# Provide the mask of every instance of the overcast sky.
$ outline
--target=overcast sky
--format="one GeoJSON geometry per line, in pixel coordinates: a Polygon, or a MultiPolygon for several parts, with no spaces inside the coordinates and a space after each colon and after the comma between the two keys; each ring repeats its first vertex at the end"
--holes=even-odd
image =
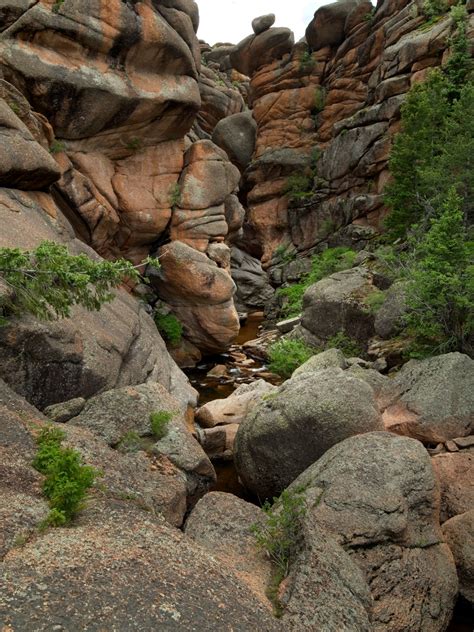
{"type": "Polygon", "coordinates": [[[226,42],[237,43],[252,32],[251,23],[252,19],[258,16],[269,13],[275,13],[276,17],[275,26],[285,26],[291,28],[295,34],[296,41],[301,38],[316,9],[323,4],[327,4],[332,0],[197,0],[200,13],[200,25],[197,36],[212,45],[218,42],[226,42]]]}

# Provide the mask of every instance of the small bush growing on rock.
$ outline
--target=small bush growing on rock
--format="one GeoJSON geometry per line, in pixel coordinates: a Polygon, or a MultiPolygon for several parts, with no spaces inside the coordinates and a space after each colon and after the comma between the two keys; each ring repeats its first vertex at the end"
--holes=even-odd
{"type": "Polygon", "coordinates": [[[381,290],[375,290],[369,294],[364,300],[367,310],[371,314],[375,314],[379,311],[383,304],[386,298],[385,293],[381,290]]]}
{"type": "Polygon", "coordinates": [[[164,411],[157,411],[150,414],[150,423],[152,432],[155,438],[159,440],[163,438],[167,434],[168,430],[169,423],[174,415],[171,412],[162,410],[164,411]]]}
{"type": "Polygon", "coordinates": [[[309,175],[301,174],[295,174],[288,177],[285,187],[285,192],[288,196],[290,200],[302,200],[311,196],[312,194],[312,179],[309,175]]]}
{"type": "Polygon", "coordinates": [[[33,467],[46,476],[43,486],[43,491],[50,504],[51,510],[43,525],[61,526],[69,523],[82,506],[88,490],[93,484],[99,473],[94,468],[82,464],[81,455],[74,449],[62,447],[62,442],[65,437],[64,433],[60,430],[51,426],[43,429],[37,439],[38,451],[33,462],[33,467]]]}
{"type": "Polygon", "coordinates": [[[54,154],[61,153],[65,151],[66,147],[65,143],[61,141],[57,141],[56,139],[51,142],[50,148],[49,146],[50,153],[54,155],[54,154]]]}
{"type": "MultiPolygon", "coordinates": [[[[125,279],[138,280],[139,275],[135,266],[126,260],[108,261],[95,261],[85,254],[70,255],[64,245],[49,241],[44,241],[33,251],[23,251],[18,248],[0,248],[0,277],[12,291],[12,296],[3,296],[0,308],[0,320],[4,325],[9,315],[20,315],[27,312],[43,320],[70,317],[72,306],[79,305],[91,311],[98,311],[104,304],[112,301],[115,296],[112,289],[118,287],[125,279]]],[[[147,259],[146,263],[159,264],[155,259],[147,259]]]]}
{"type": "Polygon", "coordinates": [[[141,448],[141,439],[137,432],[131,431],[125,434],[120,440],[116,448],[121,452],[128,453],[133,453],[139,451],[141,448]]]}
{"type": "Polygon", "coordinates": [[[329,248],[322,253],[313,257],[311,271],[307,274],[303,276],[300,282],[283,288],[279,288],[277,293],[281,296],[288,298],[282,309],[282,315],[290,317],[298,315],[302,310],[303,296],[308,287],[313,284],[335,272],[351,268],[358,253],[346,247],[338,247],[336,248],[329,248]]]}
{"type": "Polygon", "coordinates": [[[340,331],[329,339],[326,344],[326,349],[334,348],[340,350],[347,357],[359,357],[363,353],[363,349],[361,345],[358,341],[353,339],[348,336],[342,331],[340,331]]]}
{"type": "Polygon", "coordinates": [[[181,189],[179,183],[177,183],[171,187],[169,195],[170,197],[169,203],[172,208],[173,208],[178,205],[179,205],[181,198],[181,189]]]}
{"type": "Polygon", "coordinates": [[[285,378],[290,377],[294,370],[300,366],[305,362],[318,351],[299,340],[282,339],[270,346],[268,350],[269,360],[269,369],[273,372],[285,378]]]}
{"type": "Polygon", "coordinates": [[[170,313],[166,314],[161,312],[155,312],[154,317],[155,324],[165,340],[173,346],[177,346],[181,342],[183,331],[183,326],[177,317],[170,313]]]}
{"type": "Polygon", "coordinates": [[[268,596],[274,605],[277,616],[282,614],[282,608],[278,601],[278,588],[281,582],[288,574],[290,566],[301,544],[301,524],[305,511],[305,505],[301,490],[291,491],[285,490],[279,497],[273,499],[273,504],[268,501],[264,503],[262,508],[266,515],[266,520],[264,524],[252,524],[252,531],[255,536],[258,547],[264,550],[276,567],[276,571],[273,576],[267,592],[268,596]]]}

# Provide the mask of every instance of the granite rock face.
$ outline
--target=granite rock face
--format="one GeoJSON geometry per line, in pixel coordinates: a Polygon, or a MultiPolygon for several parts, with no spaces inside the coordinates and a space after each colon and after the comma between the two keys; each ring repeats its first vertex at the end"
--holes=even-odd
{"type": "Polygon", "coordinates": [[[254,494],[263,499],[280,494],[297,476],[318,459],[330,448],[350,436],[382,429],[382,424],[372,388],[360,379],[351,376],[337,367],[299,374],[284,383],[277,391],[266,396],[250,413],[239,427],[234,448],[236,468],[242,481],[254,494]]]}
{"type": "Polygon", "coordinates": [[[448,546],[444,544],[439,525],[439,494],[428,454],[418,441],[384,432],[375,432],[349,438],[333,447],[295,480],[289,490],[303,489],[309,511],[304,518],[309,528],[315,524],[333,534],[338,542],[350,555],[352,560],[363,572],[369,584],[373,600],[371,618],[373,629],[379,632],[396,632],[415,629],[437,631],[445,630],[450,620],[458,588],[453,558],[448,546]]]}

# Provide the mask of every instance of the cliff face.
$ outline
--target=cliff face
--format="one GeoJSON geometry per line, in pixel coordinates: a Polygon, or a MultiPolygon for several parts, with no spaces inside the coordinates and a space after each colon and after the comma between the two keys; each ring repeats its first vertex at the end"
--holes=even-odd
{"type": "MultiPolygon", "coordinates": [[[[289,34],[283,42],[281,29],[271,29],[242,41],[230,56],[237,70],[250,74],[250,103],[258,128],[255,154],[246,174],[248,217],[246,243],[251,245],[253,254],[261,257],[265,267],[270,265],[272,254],[279,243],[294,244],[298,251],[304,252],[337,233],[350,242],[378,227],[384,214],[382,193],[388,178],[387,162],[393,137],[399,128],[400,106],[411,86],[424,78],[430,69],[444,64],[449,56],[450,37],[456,28],[448,13],[433,24],[428,24],[420,1],[392,0],[379,1],[374,9],[370,3],[347,0],[318,9],[306,32],[307,44],[301,43],[292,46],[289,34]],[[309,182],[292,184],[288,179],[296,173],[308,175],[309,182]],[[295,199],[287,192],[292,187],[295,199]]],[[[474,33],[474,17],[471,12],[467,35],[472,39],[474,33]]]]}
{"type": "Polygon", "coordinates": [[[238,331],[238,320],[232,299],[234,286],[229,274],[230,252],[223,243],[228,231],[226,209],[233,204],[240,177],[239,172],[210,141],[192,144],[201,138],[208,138],[218,120],[243,108],[242,96],[231,86],[222,91],[213,72],[205,69],[200,76],[200,48],[195,34],[198,24],[198,8],[192,0],[135,3],[44,0],[24,3],[2,2],[2,32],[0,42],[3,125],[14,138],[12,165],[2,165],[1,181],[6,185],[36,191],[55,183],[49,194],[41,194],[40,205],[48,215],[64,214],[79,237],[105,258],[123,256],[138,264],[150,253],[171,240],[182,244],[167,250],[158,287],[166,286],[166,299],[180,316],[195,359],[200,350],[223,351],[238,331]],[[181,255],[184,251],[188,259],[198,258],[203,277],[221,279],[219,293],[192,283],[185,300],[169,266],[182,265],[181,255]],[[209,294],[220,315],[217,327],[208,316],[209,294]],[[204,133],[186,138],[198,114],[204,133]]]}

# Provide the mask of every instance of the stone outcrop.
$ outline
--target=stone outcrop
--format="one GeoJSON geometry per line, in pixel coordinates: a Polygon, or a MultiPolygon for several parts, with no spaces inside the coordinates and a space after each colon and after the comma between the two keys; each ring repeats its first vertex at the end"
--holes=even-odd
{"type": "Polygon", "coordinates": [[[276,393],[270,393],[253,410],[239,427],[234,448],[236,468],[242,481],[254,494],[263,499],[279,495],[296,477],[334,445],[353,435],[382,429],[381,417],[376,404],[372,387],[336,367],[318,371],[299,374],[283,384],[276,393]]]}
{"type": "Polygon", "coordinates": [[[448,547],[443,541],[438,520],[439,496],[429,456],[419,441],[383,432],[376,432],[349,438],[333,447],[295,480],[290,490],[303,489],[308,509],[304,519],[309,529],[315,524],[330,532],[363,572],[369,584],[373,600],[371,619],[373,630],[386,632],[416,629],[443,632],[449,623],[457,592],[457,580],[453,558],[448,547]]]}
{"type": "Polygon", "coordinates": [[[450,453],[444,453],[436,455],[432,458],[432,465],[439,484],[441,495],[440,519],[442,523],[455,516],[469,511],[474,505],[474,451],[473,449],[450,453]]]}
{"type": "MultiPolygon", "coordinates": [[[[198,25],[197,4],[189,0],[171,0],[156,7],[145,3],[129,5],[113,0],[105,14],[98,5],[90,8],[88,2],[44,2],[13,5],[3,13],[8,25],[0,35],[0,70],[3,78],[0,93],[0,126],[9,131],[2,136],[7,158],[0,166],[0,184],[37,191],[54,183],[53,196],[71,223],[77,236],[105,258],[125,256],[138,265],[159,244],[176,239],[206,253],[209,244],[222,242],[229,231],[224,213],[226,198],[237,190],[241,175],[222,152],[207,140],[195,143],[185,138],[198,114],[204,137],[209,139],[218,121],[243,110],[243,97],[228,80],[221,87],[219,74],[208,68],[201,69],[200,49],[195,32],[198,25]],[[211,195],[203,195],[213,184],[211,195]]],[[[212,350],[223,351],[236,333],[236,317],[232,305],[233,289],[226,264],[221,266],[229,281],[227,314],[222,317],[222,334],[212,350]]],[[[37,200],[44,213],[50,213],[54,203],[49,195],[37,200]]],[[[209,253],[208,265],[216,263],[209,253]]],[[[194,289],[199,301],[200,287],[194,289]]],[[[200,330],[206,325],[202,317],[200,330]]]]}
{"type": "Polygon", "coordinates": [[[459,578],[460,590],[460,594],[472,604],[474,603],[474,508],[469,511],[452,518],[443,525],[443,534],[449,547],[453,554],[459,578]]]}
{"type": "MultiPolygon", "coordinates": [[[[369,2],[347,0],[318,8],[306,32],[307,44],[299,42],[292,47],[267,46],[268,56],[260,56],[254,64],[250,63],[257,40],[277,29],[244,39],[230,56],[234,67],[250,76],[249,102],[257,125],[256,151],[246,174],[249,207],[246,239],[252,254],[261,257],[265,267],[270,266],[272,254],[280,243],[292,243],[302,254],[331,238],[335,243],[350,224],[357,229],[346,234],[349,244],[357,242],[358,229],[377,228],[384,215],[383,190],[388,178],[387,162],[393,137],[399,128],[400,106],[411,86],[424,78],[431,68],[439,67],[447,58],[450,39],[455,27],[448,13],[435,23],[428,25],[419,2],[411,0],[385,0],[374,7],[369,2]],[[294,197],[288,192],[295,169],[303,177],[297,184],[294,197]]],[[[472,13],[467,36],[472,37],[472,13]]]]}
{"type": "Polygon", "coordinates": [[[474,361],[464,354],[457,352],[433,357],[421,362],[412,360],[404,366],[394,379],[387,382],[386,388],[381,396],[384,424],[387,430],[413,437],[427,443],[436,443],[459,437],[474,434],[474,361]]]}

